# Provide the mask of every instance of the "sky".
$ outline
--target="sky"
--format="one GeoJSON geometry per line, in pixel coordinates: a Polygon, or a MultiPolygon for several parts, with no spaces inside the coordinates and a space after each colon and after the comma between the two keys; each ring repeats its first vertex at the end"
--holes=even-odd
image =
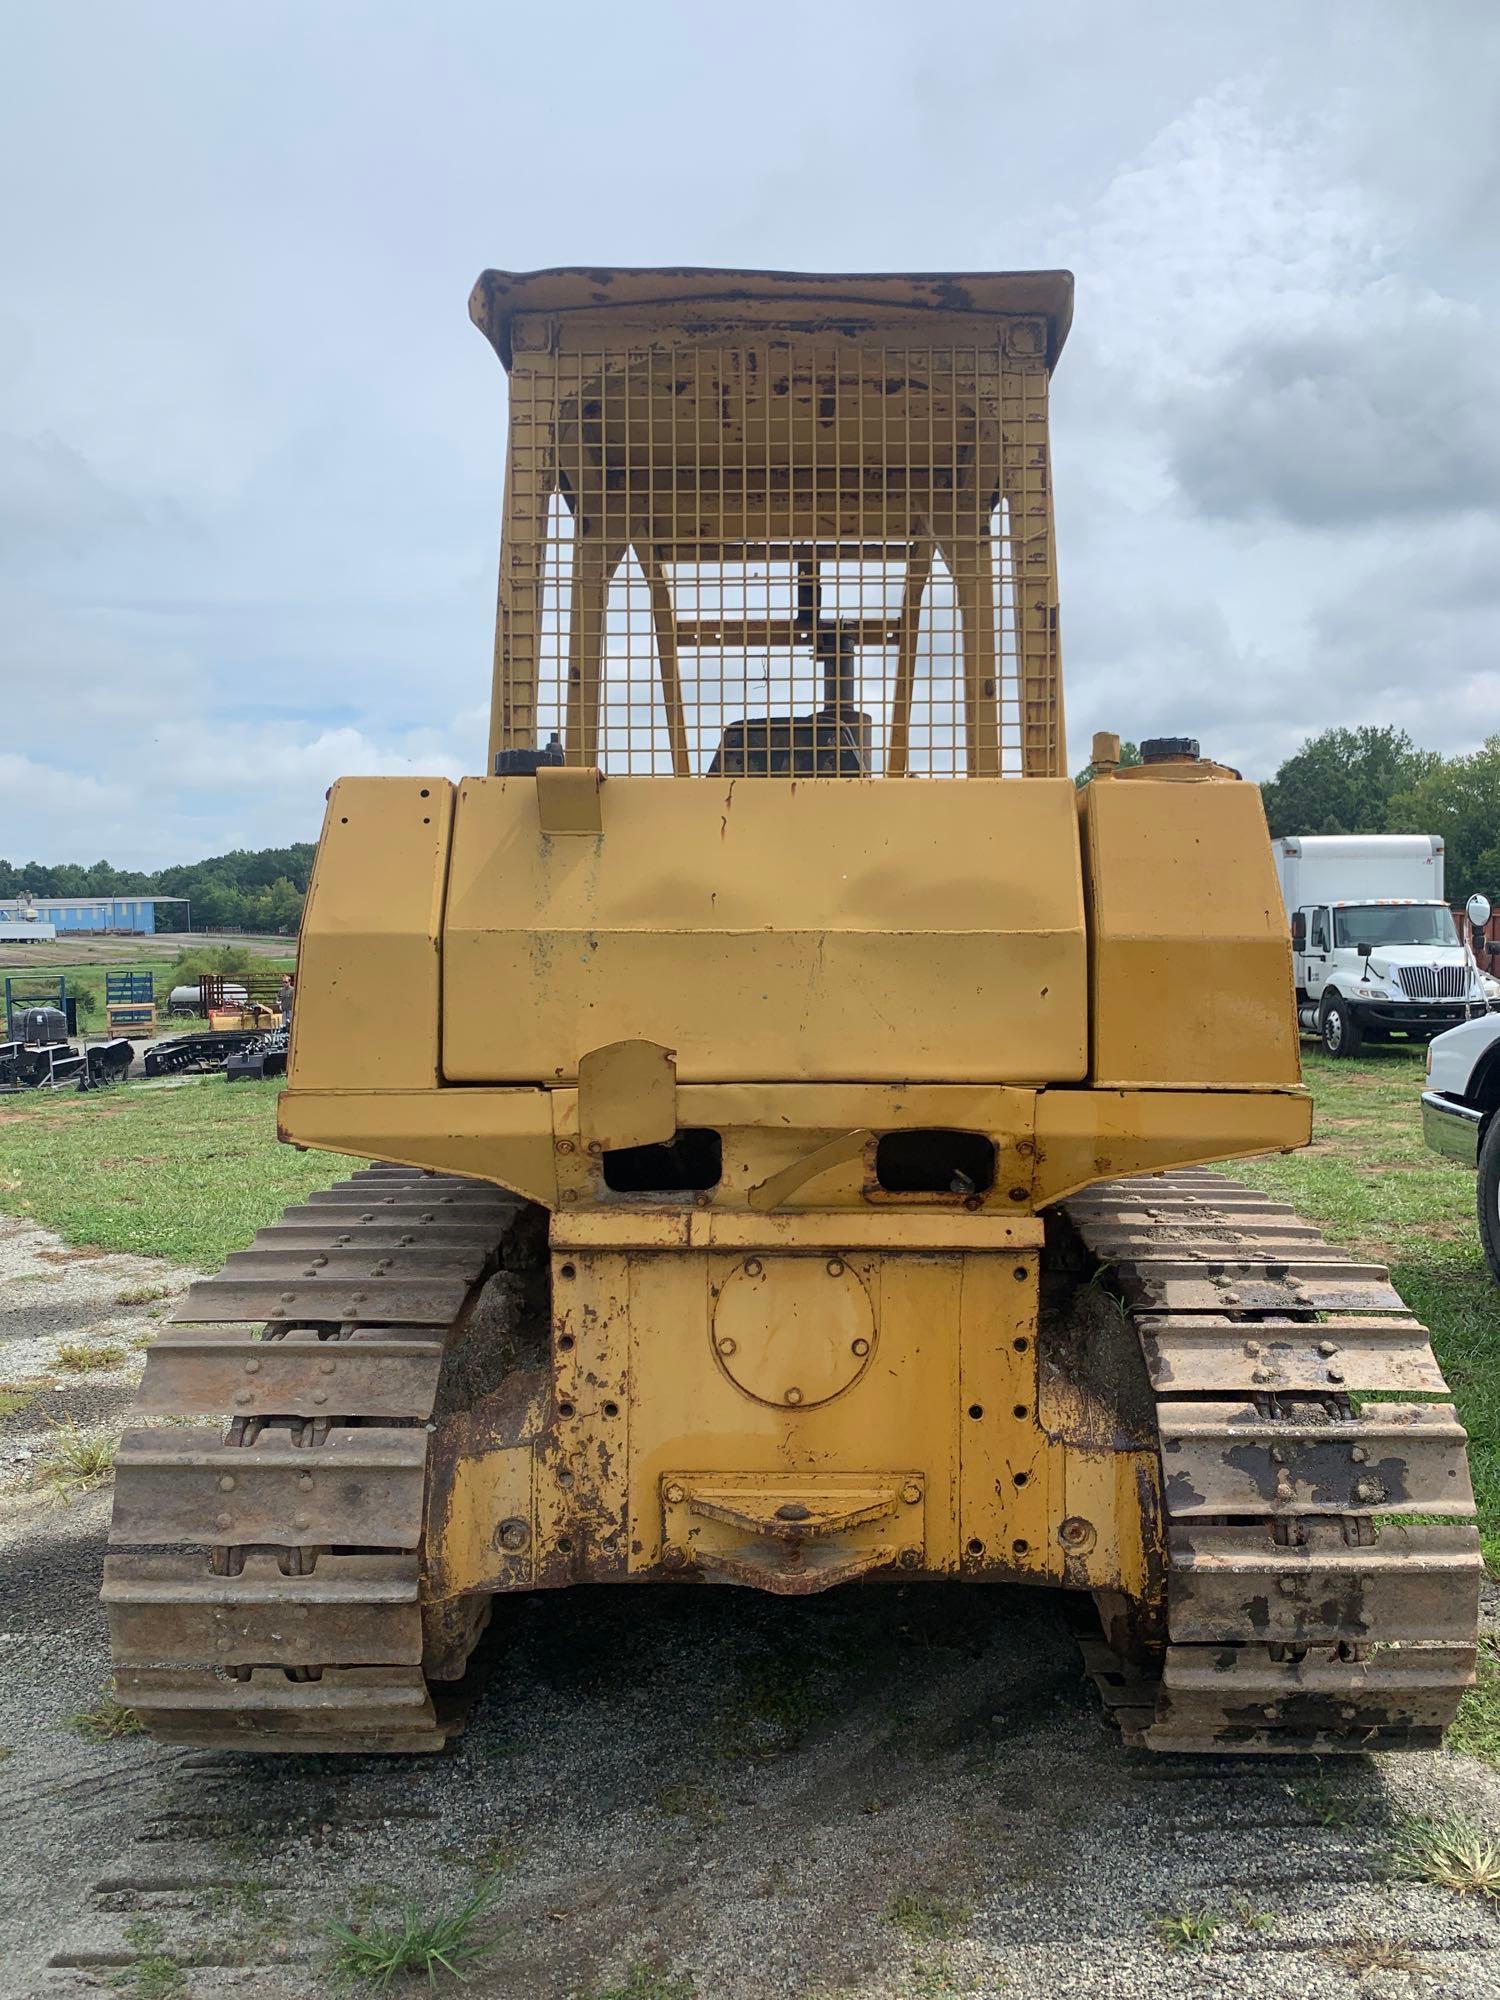
{"type": "Polygon", "coordinates": [[[1053,383],[1052,422],[1069,740],[1077,767],[1093,732],[1197,735],[1205,751],[1261,778],[1319,728],[1389,723],[1450,754],[1500,730],[1500,8],[1491,0],[1139,0],[797,2],[718,7],[645,0],[524,9],[487,0],[228,0],[214,7],[163,0],[0,0],[0,856],[149,866],[317,836],[325,787],[340,773],[464,773],[483,769],[505,430],[504,371],[466,316],[469,287],[485,266],[701,264],[832,271],[1069,268],[1077,275],[1076,324],[1053,383]]]}

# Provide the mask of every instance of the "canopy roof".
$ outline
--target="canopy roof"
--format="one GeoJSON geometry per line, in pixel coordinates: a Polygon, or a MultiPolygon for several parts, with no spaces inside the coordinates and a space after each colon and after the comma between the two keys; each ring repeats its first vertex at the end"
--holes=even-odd
{"type": "Polygon", "coordinates": [[[481,274],[470,298],[470,315],[509,369],[512,360],[511,325],[516,313],[556,314],[616,307],[653,308],[667,314],[676,305],[714,301],[732,309],[735,304],[773,305],[835,313],[842,309],[878,308],[888,311],[1042,316],[1048,324],[1048,367],[1054,365],[1071,324],[1074,280],[1070,272],[817,274],[701,268],[627,268],[560,267],[525,273],[488,270],[481,274]]]}

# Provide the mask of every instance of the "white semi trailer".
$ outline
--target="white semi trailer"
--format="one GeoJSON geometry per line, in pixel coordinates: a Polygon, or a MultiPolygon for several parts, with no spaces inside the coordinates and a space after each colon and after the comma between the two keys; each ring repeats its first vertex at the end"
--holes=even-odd
{"type": "Polygon", "coordinates": [[[1488,1009],[1480,974],[1459,935],[1444,896],[1444,852],[1441,838],[1416,835],[1289,836],[1272,841],[1291,927],[1299,1022],[1306,1032],[1319,1034],[1330,1056],[1353,1056],[1366,1038],[1406,1037],[1421,1042],[1488,1009]]]}

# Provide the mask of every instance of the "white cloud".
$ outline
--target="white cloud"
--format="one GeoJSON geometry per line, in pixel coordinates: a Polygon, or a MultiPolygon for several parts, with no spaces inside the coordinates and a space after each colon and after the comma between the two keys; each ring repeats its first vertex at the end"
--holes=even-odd
{"type": "Polygon", "coordinates": [[[1280,111],[1255,80],[1235,80],[1200,98],[1109,180],[1092,206],[1057,227],[1056,248],[1080,271],[1079,332],[1062,360],[1055,397],[1064,623],[1075,746],[1099,725],[1131,734],[1196,733],[1214,753],[1264,776],[1310,732],[1335,723],[1405,721],[1421,742],[1452,751],[1478,739],[1492,681],[1500,603],[1476,603],[1460,618],[1443,606],[1440,578],[1452,570],[1455,540],[1495,541],[1487,510],[1500,503],[1500,351],[1493,309],[1437,291],[1389,239],[1367,190],[1350,179],[1351,127],[1368,108],[1338,97],[1321,122],[1280,111]],[[1352,606],[1368,607],[1368,643],[1355,640],[1352,606]]]}

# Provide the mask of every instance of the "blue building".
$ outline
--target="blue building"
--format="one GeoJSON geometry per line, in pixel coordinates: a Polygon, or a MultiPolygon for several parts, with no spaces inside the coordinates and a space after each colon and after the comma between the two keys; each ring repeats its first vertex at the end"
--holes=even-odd
{"type": "MultiPolygon", "coordinates": [[[[15,920],[25,915],[37,921],[52,924],[59,933],[74,932],[153,934],[158,927],[156,913],[159,905],[176,906],[177,911],[186,914],[186,899],[145,895],[49,897],[39,895],[23,903],[20,899],[0,899],[0,919],[15,920]]],[[[163,928],[172,928],[176,919],[170,914],[164,919],[163,928]]]]}

